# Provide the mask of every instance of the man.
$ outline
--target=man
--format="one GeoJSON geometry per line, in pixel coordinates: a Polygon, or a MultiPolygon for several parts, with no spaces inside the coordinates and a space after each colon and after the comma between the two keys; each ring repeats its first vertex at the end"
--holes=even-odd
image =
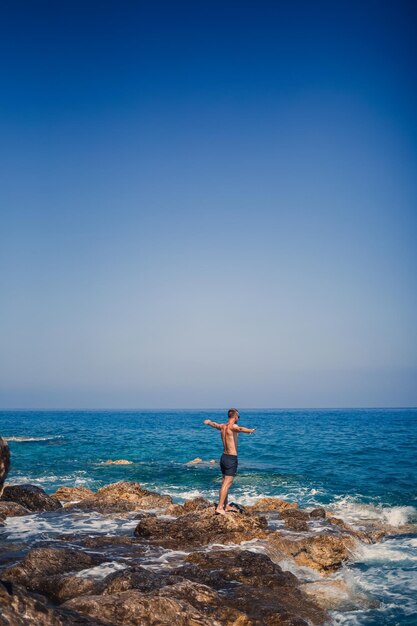
{"type": "Polygon", "coordinates": [[[231,511],[237,512],[235,508],[228,505],[228,493],[237,472],[238,460],[237,456],[238,444],[238,432],[252,434],[257,428],[250,429],[237,426],[239,415],[237,409],[231,408],[228,412],[228,422],[225,424],[219,424],[210,420],[205,420],[204,424],[220,430],[223,446],[223,453],[220,460],[220,465],[223,477],[222,484],[219,495],[219,501],[216,510],[216,514],[226,515],[226,512],[231,511]]]}

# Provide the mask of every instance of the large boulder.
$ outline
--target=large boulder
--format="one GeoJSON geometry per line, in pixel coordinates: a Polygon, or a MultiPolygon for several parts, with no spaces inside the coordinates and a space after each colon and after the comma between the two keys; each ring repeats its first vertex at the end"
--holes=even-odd
{"type": "Polygon", "coordinates": [[[164,509],[173,503],[171,496],[165,496],[142,488],[139,483],[133,482],[120,481],[101,488],[91,497],[86,498],[77,503],[69,505],[69,508],[98,511],[103,513],[135,511],[153,509],[164,509]]]}
{"type": "Polygon", "coordinates": [[[0,516],[7,517],[19,516],[28,515],[32,513],[29,509],[15,502],[1,501],[0,499],[0,516]]]}
{"type": "Polygon", "coordinates": [[[176,599],[172,593],[159,595],[158,592],[147,594],[133,590],[130,590],[109,595],[82,596],[64,603],[64,607],[74,609],[101,621],[105,624],[116,624],[126,626],[172,626],[220,626],[220,622],[214,621],[193,607],[188,601],[181,599],[176,599]]]}
{"type": "Polygon", "coordinates": [[[194,498],[196,499],[186,501],[182,504],[173,504],[168,507],[165,512],[168,515],[176,516],[180,516],[185,515],[192,512],[199,511],[210,508],[213,509],[213,503],[206,499],[201,497],[194,498]]]}
{"type": "Polygon", "coordinates": [[[270,535],[267,543],[272,547],[272,550],[278,550],[281,554],[292,557],[299,565],[310,567],[325,575],[332,573],[341,567],[351,556],[353,551],[357,545],[357,540],[353,537],[346,534],[326,533],[326,532],[315,535],[309,535],[293,538],[276,532],[270,535]]]}
{"type": "Polygon", "coordinates": [[[34,512],[53,511],[62,508],[62,504],[57,499],[52,496],[50,496],[42,489],[36,486],[28,484],[21,485],[9,485],[4,488],[2,498],[3,501],[9,501],[18,503],[30,511],[34,512]]]}
{"type": "Polygon", "coordinates": [[[149,592],[157,590],[164,586],[175,584],[183,579],[178,576],[159,572],[157,573],[139,566],[134,566],[110,574],[102,581],[103,587],[103,595],[109,595],[134,589],[143,592],[149,592]]]}
{"type": "Polygon", "coordinates": [[[9,448],[7,443],[4,439],[0,437],[0,496],[1,496],[3,488],[4,483],[8,473],[10,465],[10,453],[9,448]]]}
{"type": "Polygon", "coordinates": [[[308,525],[309,515],[306,511],[298,509],[285,509],[280,512],[280,518],[284,520],[284,524],[286,528],[293,531],[300,532],[304,532],[308,531],[308,525]]]}
{"type": "Polygon", "coordinates": [[[103,624],[87,616],[69,609],[55,609],[48,606],[46,600],[43,596],[30,594],[24,587],[5,581],[0,581],[0,626],[103,626],[103,624]]]}
{"type": "Polygon", "coordinates": [[[99,564],[105,560],[103,557],[89,554],[80,550],[57,548],[35,548],[28,553],[18,564],[2,571],[2,578],[6,580],[25,585],[30,591],[46,592],[50,587],[49,582],[45,580],[48,577],[70,572],[74,572],[93,567],[99,564]]]}
{"type": "Polygon", "coordinates": [[[260,512],[280,512],[285,510],[294,509],[298,509],[298,504],[285,501],[281,499],[273,497],[266,497],[258,499],[252,506],[245,507],[247,511],[260,512]]]}
{"type": "Polygon", "coordinates": [[[214,506],[183,515],[175,519],[163,519],[151,516],[145,518],[140,521],[134,532],[135,536],[147,539],[152,542],[167,548],[184,549],[215,542],[224,544],[239,543],[243,541],[258,538],[263,538],[267,536],[266,529],[267,522],[263,517],[254,515],[242,515],[238,513],[232,513],[225,515],[216,515],[214,506]]]}
{"type": "Polygon", "coordinates": [[[53,495],[57,499],[62,502],[71,502],[83,500],[94,496],[94,492],[88,488],[82,487],[76,487],[60,486],[57,490],[53,495]]]}

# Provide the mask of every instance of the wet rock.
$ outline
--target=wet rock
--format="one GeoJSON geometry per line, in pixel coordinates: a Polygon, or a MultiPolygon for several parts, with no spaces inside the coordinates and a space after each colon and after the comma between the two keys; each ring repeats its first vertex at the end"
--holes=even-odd
{"type": "Polygon", "coordinates": [[[102,581],[104,595],[109,595],[120,592],[135,589],[142,592],[149,592],[157,590],[164,586],[174,584],[182,580],[179,576],[157,573],[139,566],[138,566],[119,571],[111,574],[102,581]]]}
{"type": "Polygon", "coordinates": [[[19,585],[4,581],[0,581],[0,604],[1,608],[0,617],[0,626],[7,626],[98,626],[103,626],[103,624],[92,619],[75,611],[66,609],[54,609],[47,606],[46,598],[39,595],[32,595],[19,585]]]}
{"type": "Polygon", "coordinates": [[[5,517],[3,518],[10,517],[28,515],[32,513],[30,510],[19,504],[15,502],[0,501],[0,516],[5,517]]]}
{"type": "Polygon", "coordinates": [[[333,572],[340,568],[343,563],[348,560],[357,544],[356,539],[350,535],[327,533],[322,533],[317,535],[297,537],[296,539],[281,535],[280,533],[272,533],[267,542],[284,554],[293,558],[300,565],[310,567],[325,575],[333,572]]]}
{"type": "Polygon", "coordinates": [[[10,466],[10,453],[9,448],[7,443],[4,439],[0,437],[0,496],[1,496],[3,488],[4,483],[8,473],[10,466]]]}
{"type": "Polygon", "coordinates": [[[105,624],[119,624],[125,626],[181,626],[220,626],[220,624],[208,618],[185,600],[178,600],[170,595],[166,596],[159,596],[158,592],[151,594],[145,594],[134,590],[130,590],[109,595],[82,596],[66,602],[63,606],[67,608],[75,609],[92,617],[100,620],[105,624]]]}
{"type": "Polygon", "coordinates": [[[9,485],[4,488],[2,498],[3,501],[11,501],[19,504],[32,512],[49,511],[53,511],[62,508],[61,502],[52,496],[50,496],[42,489],[36,486],[28,484],[22,485],[9,485]]]}
{"type": "Polygon", "coordinates": [[[91,490],[84,487],[74,487],[62,486],[52,495],[56,498],[62,502],[79,501],[94,496],[94,492],[91,490]]]}
{"type": "Polygon", "coordinates": [[[198,511],[210,508],[214,508],[213,503],[201,497],[194,498],[196,499],[186,501],[184,504],[173,504],[166,509],[165,514],[170,515],[177,516],[184,515],[191,512],[198,511]]]}
{"type": "Polygon", "coordinates": [[[133,462],[125,459],[121,459],[117,460],[109,460],[105,461],[100,465],[129,465],[133,464],[133,462]]]}
{"type": "Polygon", "coordinates": [[[284,520],[285,527],[290,530],[300,532],[304,532],[308,530],[308,526],[307,522],[309,519],[309,514],[305,511],[298,509],[285,509],[280,512],[280,518],[284,520]]]}
{"type": "Polygon", "coordinates": [[[94,579],[73,575],[62,575],[60,574],[52,576],[45,576],[39,577],[32,589],[45,595],[54,603],[59,604],[78,596],[82,595],[95,594],[101,593],[103,587],[102,582],[94,579]]]}
{"type": "Polygon", "coordinates": [[[202,463],[204,461],[199,457],[197,457],[193,459],[186,463],[186,465],[190,465],[202,463]]]}
{"type": "Polygon", "coordinates": [[[263,512],[268,512],[281,511],[291,509],[298,509],[298,503],[292,503],[273,497],[267,497],[265,498],[261,498],[256,501],[254,505],[246,507],[246,511],[263,512]]]}
{"type": "Polygon", "coordinates": [[[142,488],[139,483],[121,481],[106,486],[98,490],[93,497],[85,499],[80,502],[66,507],[84,510],[92,510],[105,513],[108,512],[125,512],[145,509],[164,509],[173,503],[172,498],[142,488]]]}
{"type": "Polygon", "coordinates": [[[325,519],[326,517],[326,512],[324,508],[318,507],[320,508],[313,509],[309,514],[310,518],[315,519],[325,519]]]}
{"type": "Polygon", "coordinates": [[[178,549],[186,549],[191,547],[215,542],[224,544],[237,543],[256,538],[262,538],[266,536],[265,530],[267,523],[264,517],[253,515],[241,515],[237,513],[231,513],[225,516],[214,514],[214,508],[205,508],[205,509],[186,514],[174,520],[170,520],[153,517],[149,517],[140,521],[134,532],[135,536],[144,538],[164,547],[178,549]]]}
{"type": "Polygon", "coordinates": [[[25,585],[29,590],[42,592],[45,584],[44,577],[48,576],[78,571],[92,567],[104,561],[103,557],[88,554],[80,550],[61,548],[35,548],[28,553],[21,562],[14,566],[7,569],[2,572],[3,579],[25,585]]]}
{"type": "Polygon", "coordinates": [[[216,589],[222,590],[222,602],[215,615],[223,624],[225,617],[221,610],[232,609],[238,611],[245,623],[261,625],[272,624],[319,624],[325,622],[325,613],[317,607],[315,603],[306,597],[299,588],[299,581],[293,574],[284,571],[266,555],[245,550],[233,549],[227,550],[220,549],[190,554],[184,567],[177,568],[176,573],[188,577],[190,573],[196,579],[200,575],[200,581],[212,586],[204,575],[208,573],[216,578],[216,589]]]}

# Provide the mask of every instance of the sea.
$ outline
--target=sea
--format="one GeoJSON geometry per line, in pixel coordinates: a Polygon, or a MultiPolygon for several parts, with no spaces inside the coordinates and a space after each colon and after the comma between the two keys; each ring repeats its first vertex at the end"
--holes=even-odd
{"type": "MultiPolygon", "coordinates": [[[[239,425],[257,429],[253,435],[241,434],[239,438],[239,470],[231,491],[231,500],[248,505],[265,496],[274,496],[296,502],[302,507],[324,506],[352,524],[360,524],[363,519],[375,519],[395,527],[417,523],[417,408],[380,409],[240,410],[239,425]]],[[[218,462],[222,449],[219,432],[203,423],[206,418],[223,423],[227,413],[223,410],[134,410],[20,411],[0,411],[0,435],[9,440],[12,462],[8,483],[32,483],[52,493],[61,485],[87,487],[93,489],[121,480],[136,481],[148,489],[171,495],[177,503],[200,495],[216,501],[221,479],[218,462]],[[131,461],[125,465],[105,464],[109,459],[131,461]],[[197,457],[202,463],[187,464],[197,457]]],[[[365,606],[332,612],[333,624],[358,626],[417,626],[417,533],[404,534],[393,534],[376,544],[361,546],[351,560],[335,577],[347,583],[353,594],[364,594],[373,600],[365,606]]],[[[38,532],[51,533],[51,527],[13,518],[17,522],[1,530],[0,538],[33,540],[38,532]]],[[[111,523],[97,515],[87,523],[95,527],[101,523],[105,532],[111,532],[111,523]]]]}

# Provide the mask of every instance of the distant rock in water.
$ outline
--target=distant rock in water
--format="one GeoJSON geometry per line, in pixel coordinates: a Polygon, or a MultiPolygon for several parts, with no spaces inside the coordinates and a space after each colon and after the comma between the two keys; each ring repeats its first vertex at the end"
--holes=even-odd
{"type": "Polygon", "coordinates": [[[128,465],[133,464],[133,462],[128,460],[122,459],[118,460],[108,460],[101,463],[99,464],[102,465],[128,465]]]}
{"type": "Polygon", "coordinates": [[[4,488],[2,498],[3,501],[9,501],[17,503],[28,509],[32,512],[51,511],[62,508],[62,505],[57,498],[50,496],[42,489],[36,486],[28,484],[22,485],[9,485],[4,488]]]}
{"type": "Polygon", "coordinates": [[[9,448],[5,440],[0,437],[0,497],[3,490],[3,486],[9,470],[10,464],[10,453],[9,448]]]}
{"type": "Polygon", "coordinates": [[[209,461],[205,461],[199,457],[196,457],[196,458],[186,463],[186,465],[204,464],[208,464],[212,465],[216,464],[216,461],[213,459],[209,461]]]}

